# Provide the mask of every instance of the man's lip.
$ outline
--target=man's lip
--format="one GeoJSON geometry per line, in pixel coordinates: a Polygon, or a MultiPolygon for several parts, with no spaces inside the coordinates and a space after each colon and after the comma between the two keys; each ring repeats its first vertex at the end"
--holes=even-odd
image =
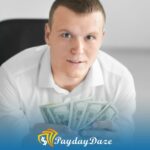
{"type": "Polygon", "coordinates": [[[86,61],[77,60],[73,60],[67,59],[67,62],[75,64],[85,63],[86,61]]]}

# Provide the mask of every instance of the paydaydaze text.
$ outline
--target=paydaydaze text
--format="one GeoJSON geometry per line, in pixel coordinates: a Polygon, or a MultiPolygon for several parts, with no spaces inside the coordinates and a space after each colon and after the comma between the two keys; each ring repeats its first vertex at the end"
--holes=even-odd
{"type": "Polygon", "coordinates": [[[55,138],[54,144],[58,144],[65,145],[68,147],[72,145],[83,145],[85,147],[88,145],[112,145],[112,139],[107,140],[109,139],[97,139],[96,137],[92,137],[88,139],[80,139],[77,137],[74,138],[76,139],[64,139],[58,136],[58,137],[55,138]]]}

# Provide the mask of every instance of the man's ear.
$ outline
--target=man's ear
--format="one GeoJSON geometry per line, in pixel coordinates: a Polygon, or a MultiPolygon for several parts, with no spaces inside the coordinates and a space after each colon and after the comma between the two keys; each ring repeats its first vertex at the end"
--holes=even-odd
{"type": "Polygon", "coordinates": [[[49,25],[47,22],[45,25],[45,40],[46,44],[50,46],[50,31],[51,33],[49,25]]]}
{"type": "Polygon", "coordinates": [[[106,34],[106,32],[104,28],[103,31],[103,40],[106,34]]]}
{"type": "Polygon", "coordinates": [[[106,33],[104,28],[102,35],[102,41],[103,43],[106,33]]]}
{"type": "Polygon", "coordinates": [[[104,29],[102,32],[102,36],[100,42],[99,41],[100,46],[99,44],[99,49],[101,49],[102,44],[104,40],[106,32],[105,31],[104,29]]]}

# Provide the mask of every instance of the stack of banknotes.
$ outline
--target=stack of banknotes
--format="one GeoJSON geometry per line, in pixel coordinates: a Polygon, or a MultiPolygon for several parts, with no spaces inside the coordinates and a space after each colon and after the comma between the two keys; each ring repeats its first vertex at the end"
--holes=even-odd
{"type": "Polygon", "coordinates": [[[98,120],[100,121],[109,120],[113,120],[118,113],[115,107],[110,103],[93,101],[93,99],[92,98],[88,98],[82,100],[65,103],[54,105],[44,105],[40,107],[40,109],[46,123],[53,124],[60,124],[65,125],[72,129],[77,131],[83,129],[87,128],[89,126],[93,123],[98,120]]]}

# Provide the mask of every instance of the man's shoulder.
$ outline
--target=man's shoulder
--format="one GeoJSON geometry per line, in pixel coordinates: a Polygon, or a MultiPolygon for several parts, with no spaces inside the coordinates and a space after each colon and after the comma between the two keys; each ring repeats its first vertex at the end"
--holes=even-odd
{"type": "Polygon", "coordinates": [[[39,46],[28,48],[20,52],[9,59],[0,66],[5,69],[8,72],[15,76],[16,75],[19,73],[24,72],[31,69],[38,67],[39,63],[41,59],[41,58],[46,50],[47,50],[47,46],[46,45],[43,45],[39,46]]]}
{"type": "Polygon", "coordinates": [[[123,64],[113,57],[107,53],[103,51],[101,51],[98,53],[98,57],[97,58],[100,64],[103,71],[104,72],[110,73],[110,74],[118,76],[132,76],[130,72],[127,67],[123,65],[123,64]]]}

